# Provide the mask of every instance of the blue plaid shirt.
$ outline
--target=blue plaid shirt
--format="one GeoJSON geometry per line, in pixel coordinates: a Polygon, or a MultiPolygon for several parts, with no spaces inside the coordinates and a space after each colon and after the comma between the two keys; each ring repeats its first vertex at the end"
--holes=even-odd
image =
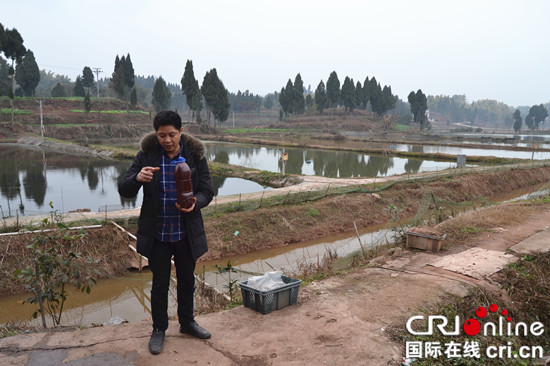
{"type": "Polygon", "coordinates": [[[177,192],[174,174],[176,164],[172,162],[181,156],[181,152],[175,157],[171,159],[165,154],[163,149],[160,170],[161,176],[160,181],[162,190],[160,195],[161,199],[161,203],[160,212],[158,217],[156,239],[162,242],[175,242],[183,239],[185,235],[185,229],[181,224],[181,211],[174,205],[177,201],[177,192]]]}

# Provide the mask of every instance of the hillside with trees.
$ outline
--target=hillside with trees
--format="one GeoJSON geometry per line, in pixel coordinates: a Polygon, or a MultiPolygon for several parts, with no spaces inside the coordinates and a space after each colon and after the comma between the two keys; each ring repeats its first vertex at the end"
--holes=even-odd
{"type": "Polygon", "coordinates": [[[293,79],[289,78],[282,88],[264,96],[255,94],[248,90],[233,92],[226,89],[215,68],[207,71],[202,80],[194,75],[192,60],[187,60],[180,83],[172,83],[161,76],[136,76],[130,54],[115,57],[112,72],[105,72],[111,76],[99,79],[99,70],[83,65],[81,74],[73,81],[66,76],[55,74],[39,67],[34,53],[25,47],[22,35],[15,29],[6,29],[0,24],[0,96],[8,99],[12,111],[14,97],[61,98],[90,98],[88,106],[93,109],[94,98],[116,98],[126,103],[126,109],[132,109],[139,105],[143,108],[157,111],[163,109],[178,110],[186,120],[219,127],[230,119],[232,124],[266,125],[289,120],[306,119],[316,115],[318,121],[340,115],[347,117],[369,115],[373,121],[382,121],[386,128],[398,123],[422,131],[428,131],[432,128],[453,130],[454,124],[487,128],[500,128],[516,131],[527,130],[536,131],[544,128],[550,103],[527,106],[512,107],[498,101],[487,99],[469,102],[465,95],[427,95],[419,89],[410,93],[405,101],[394,95],[390,85],[383,85],[373,76],[362,81],[346,76],[341,80],[336,71],[332,71],[325,81],[321,80],[313,91],[309,85],[307,89],[299,72],[293,79]]]}

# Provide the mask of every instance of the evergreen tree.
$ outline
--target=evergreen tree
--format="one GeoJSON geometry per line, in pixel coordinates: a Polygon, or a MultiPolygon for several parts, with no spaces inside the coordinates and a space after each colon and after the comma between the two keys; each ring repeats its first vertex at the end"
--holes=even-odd
{"type": "Polygon", "coordinates": [[[197,89],[197,91],[193,96],[192,100],[191,101],[191,105],[189,105],[190,109],[192,110],[194,115],[196,112],[196,118],[199,123],[201,120],[200,112],[202,111],[203,107],[202,99],[202,94],[199,87],[198,86],[198,81],[195,81],[197,89]]]}
{"type": "Polygon", "coordinates": [[[317,87],[315,91],[315,102],[317,105],[317,111],[321,114],[322,114],[327,105],[328,101],[326,93],[325,85],[322,80],[321,80],[317,87]]]}
{"type": "Polygon", "coordinates": [[[337,75],[336,71],[333,71],[330,75],[327,81],[326,88],[328,103],[329,108],[333,107],[337,107],[340,97],[340,82],[337,75]]]}
{"type": "Polygon", "coordinates": [[[86,89],[89,94],[90,88],[94,87],[94,75],[90,67],[87,66],[83,68],[82,77],[81,81],[84,88],[86,88],[86,89]]]}
{"type": "Polygon", "coordinates": [[[519,132],[521,128],[522,122],[521,112],[517,108],[513,115],[513,119],[514,121],[513,126],[515,133],[517,133],[519,132]]]}
{"type": "Polygon", "coordinates": [[[382,91],[382,89],[379,83],[376,84],[376,88],[372,86],[372,81],[374,80],[376,81],[374,77],[371,80],[371,84],[369,87],[370,98],[371,108],[373,112],[378,114],[379,116],[383,114],[384,112],[384,107],[385,103],[384,98],[382,91]]]}
{"type": "Polygon", "coordinates": [[[85,113],[89,113],[91,111],[92,105],[89,93],[90,92],[86,92],[86,96],[85,96],[83,101],[85,113]]]}
{"type": "Polygon", "coordinates": [[[36,87],[40,80],[40,72],[33,53],[31,50],[27,50],[21,62],[17,64],[15,78],[17,82],[23,91],[23,95],[29,97],[34,95],[36,87]]]}
{"type": "Polygon", "coordinates": [[[116,94],[119,99],[126,100],[128,92],[127,91],[132,88],[135,84],[135,76],[133,66],[129,54],[126,56],[122,56],[120,59],[117,54],[115,61],[114,71],[111,78],[109,86],[116,94]]]}
{"type": "Polygon", "coordinates": [[[408,101],[410,105],[411,112],[413,113],[413,118],[414,122],[419,124],[422,130],[430,128],[429,123],[426,116],[426,112],[428,108],[426,95],[425,95],[420,88],[417,92],[411,91],[408,97],[408,101]]]}
{"type": "Polygon", "coordinates": [[[9,70],[9,65],[1,56],[0,58],[0,96],[5,96],[9,95],[9,91],[11,88],[11,84],[9,70]]]}
{"type": "Polygon", "coordinates": [[[66,95],[65,88],[59,83],[57,83],[54,88],[52,88],[51,92],[51,96],[54,97],[66,97],[66,95]]]}
{"type": "Polygon", "coordinates": [[[270,93],[265,96],[263,105],[267,110],[271,110],[271,109],[274,105],[274,95],[271,93],[270,93]]]}
{"type": "Polygon", "coordinates": [[[26,48],[23,44],[23,39],[19,32],[14,28],[12,29],[6,29],[3,31],[2,44],[2,50],[6,58],[11,60],[11,65],[9,69],[9,74],[11,79],[10,88],[8,92],[8,95],[10,99],[11,115],[11,122],[14,123],[14,106],[13,102],[14,96],[14,85],[15,63],[18,63],[22,61],[22,59],[26,52],[26,48]]]}
{"type": "Polygon", "coordinates": [[[309,110],[313,105],[313,98],[311,93],[309,93],[306,95],[305,102],[306,108],[309,112],[309,110]]]}
{"type": "Polygon", "coordinates": [[[293,109],[296,114],[303,114],[305,109],[304,92],[304,87],[302,79],[300,74],[298,73],[295,78],[294,86],[292,94],[292,99],[293,109]]]}
{"type": "Polygon", "coordinates": [[[133,88],[135,84],[135,73],[132,62],[130,56],[129,52],[124,61],[124,83],[127,88],[127,90],[133,88]]]}
{"type": "Polygon", "coordinates": [[[206,104],[207,122],[210,123],[211,118],[212,106],[216,97],[215,84],[213,80],[214,78],[213,71],[211,70],[206,72],[201,87],[201,92],[206,104]]]}
{"type": "Polygon", "coordinates": [[[1,22],[0,25],[0,53],[4,52],[3,51],[3,40],[5,35],[5,31],[3,26],[1,22]]]}
{"type": "Polygon", "coordinates": [[[279,99],[283,112],[287,115],[294,113],[294,106],[295,106],[293,102],[294,91],[294,87],[292,82],[290,78],[287,82],[286,87],[281,90],[281,93],[279,99]]]}
{"type": "Polygon", "coordinates": [[[279,111],[279,116],[280,121],[283,121],[285,118],[287,113],[286,110],[287,107],[285,99],[286,97],[286,88],[284,87],[282,87],[280,93],[279,91],[279,95],[278,100],[281,107],[279,111]]]}
{"type": "Polygon", "coordinates": [[[384,103],[384,113],[395,108],[397,99],[397,96],[392,95],[391,86],[384,86],[382,92],[384,103]]]}
{"type": "Polygon", "coordinates": [[[369,101],[371,108],[372,112],[376,112],[377,108],[376,110],[375,103],[380,99],[379,92],[381,95],[381,91],[380,86],[375,77],[374,76],[369,80],[368,85],[368,89],[369,101]]]}
{"type": "Polygon", "coordinates": [[[134,86],[132,89],[132,91],[130,97],[130,107],[131,109],[135,109],[137,105],[137,91],[135,85],[134,86]]]}
{"type": "Polygon", "coordinates": [[[120,60],[118,54],[115,59],[115,63],[114,70],[111,77],[109,86],[116,94],[119,99],[124,99],[125,95],[124,69],[124,62],[120,60]]]}
{"type": "Polygon", "coordinates": [[[78,75],[76,79],[75,84],[73,90],[73,95],[76,96],[80,97],[84,97],[86,96],[86,92],[83,85],[82,79],[80,75],[78,75]]]}
{"type": "Polygon", "coordinates": [[[157,113],[163,110],[166,110],[170,106],[171,98],[172,97],[171,92],[168,88],[166,83],[164,79],[160,76],[156,81],[153,88],[152,97],[152,103],[157,113]]]}
{"type": "Polygon", "coordinates": [[[359,81],[356,83],[355,90],[355,100],[356,108],[360,108],[363,102],[363,89],[361,84],[359,81]]]}
{"type": "Polygon", "coordinates": [[[214,114],[214,118],[222,123],[227,119],[229,112],[229,104],[227,95],[227,91],[218,76],[215,67],[205,74],[201,88],[201,92],[205,100],[207,111],[207,120],[209,124],[211,115],[214,114]]]}
{"type": "Polygon", "coordinates": [[[218,77],[217,90],[217,96],[216,101],[213,107],[213,111],[212,112],[216,120],[222,123],[226,121],[229,115],[230,108],[230,104],[228,100],[228,92],[224,85],[222,81],[218,77]]]}
{"type": "Polygon", "coordinates": [[[548,116],[548,112],[544,105],[540,104],[541,105],[535,105],[530,108],[525,120],[531,130],[539,130],[539,124],[545,120],[548,116]]]}
{"type": "Polygon", "coordinates": [[[341,98],[345,108],[345,111],[349,111],[348,110],[352,113],[355,107],[355,87],[352,79],[350,79],[347,75],[342,86],[341,94],[341,98]]]}
{"type": "MultiPolygon", "coordinates": [[[[195,94],[200,93],[198,82],[195,78],[193,69],[193,65],[191,60],[187,60],[184,72],[181,81],[182,86],[182,90],[186,97],[186,101],[189,108],[189,112],[194,114],[195,110],[193,107],[194,104],[196,104],[196,99],[194,103],[195,94]]],[[[202,110],[202,104],[201,107],[202,110]]]]}
{"type": "Polygon", "coordinates": [[[114,69],[115,70],[119,67],[120,63],[120,59],[118,55],[118,53],[115,58],[115,62],[114,69]]]}
{"type": "Polygon", "coordinates": [[[14,28],[12,29],[5,29],[3,32],[2,42],[2,46],[1,50],[6,58],[12,61],[11,68],[11,75],[13,75],[15,71],[15,64],[21,62],[27,51],[23,43],[23,39],[19,32],[14,28]]]}
{"type": "Polygon", "coordinates": [[[362,107],[363,109],[367,109],[368,104],[370,101],[370,82],[368,77],[367,76],[363,84],[362,95],[362,107]]]}

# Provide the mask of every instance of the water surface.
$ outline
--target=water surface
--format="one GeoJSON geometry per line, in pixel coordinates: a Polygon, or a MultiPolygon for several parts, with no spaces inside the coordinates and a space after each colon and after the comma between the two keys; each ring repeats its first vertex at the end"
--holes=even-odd
{"type": "MultiPolygon", "coordinates": [[[[0,217],[8,217],[40,214],[50,212],[49,202],[53,203],[55,209],[63,213],[79,209],[88,209],[93,212],[136,208],[140,206],[142,201],[142,189],[135,198],[128,199],[120,196],[117,189],[118,180],[124,175],[132,162],[127,161],[115,161],[77,156],[28,147],[23,147],[7,144],[0,144],[0,217]]],[[[270,189],[254,182],[238,178],[229,178],[221,176],[212,176],[214,192],[217,196],[254,192],[270,189]]]]}

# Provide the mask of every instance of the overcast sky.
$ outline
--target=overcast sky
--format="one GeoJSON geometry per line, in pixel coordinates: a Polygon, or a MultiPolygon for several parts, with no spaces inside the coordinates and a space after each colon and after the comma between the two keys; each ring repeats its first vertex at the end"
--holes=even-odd
{"type": "Polygon", "coordinates": [[[544,0],[454,0],[395,0],[363,1],[341,0],[178,0],[93,0],[0,0],[0,22],[7,28],[16,28],[24,39],[24,45],[33,51],[39,67],[75,79],[85,66],[102,68],[101,77],[111,77],[115,57],[130,54],[136,75],[163,77],[166,81],[180,84],[187,58],[193,61],[195,76],[201,84],[205,73],[214,67],[227,89],[232,92],[248,90],[252,93],[263,95],[280,89],[300,72],[305,86],[315,90],[321,79],[326,83],[330,72],[336,71],[342,84],[347,75],[356,82],[375,76],[382,86],[390,85],[394,93],[405,101],[410,91],[420,89],[428,95],[444,95],[465,94],[470,102],[482,99],[495,99],[514,107],[550,102],[550,33],[549,29],[550,1],[544,0]]]}

